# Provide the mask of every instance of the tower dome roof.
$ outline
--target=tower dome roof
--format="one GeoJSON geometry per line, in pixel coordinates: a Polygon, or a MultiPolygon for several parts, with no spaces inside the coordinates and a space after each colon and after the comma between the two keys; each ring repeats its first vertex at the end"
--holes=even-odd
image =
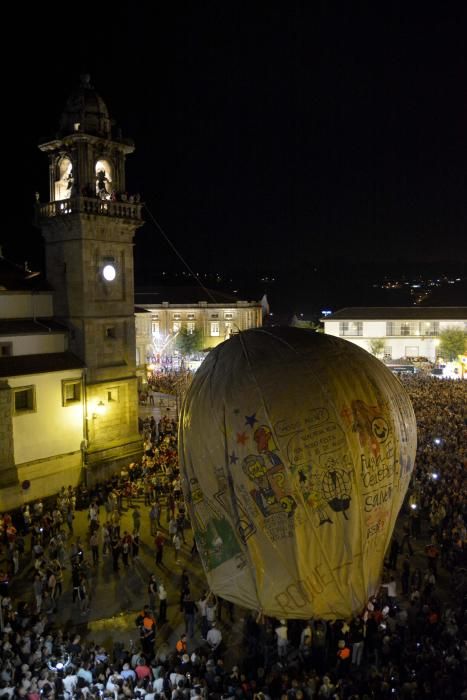
{"type": "Polygon", "coordinates": [[[111,137],[111,126],[108,109],[104,101],[96,92],[90,82],[90,76],[86,74],[81,76],[81,83],[79,87],[75,89],[68,99],[60,121],[60,135],[65,136],[75,131],[79,131],[88,134],[102,137],[107,139],[111,137]]]}

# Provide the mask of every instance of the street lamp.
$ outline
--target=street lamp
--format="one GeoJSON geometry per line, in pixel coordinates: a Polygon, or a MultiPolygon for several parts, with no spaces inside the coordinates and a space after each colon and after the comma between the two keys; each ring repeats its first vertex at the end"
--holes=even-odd
{"type": "Polygon", "coordinates": [[[101,399],[97,404],[91,418],[95,419],[101,416],[105,413],[105,405],[104,403],[101,399]]]}

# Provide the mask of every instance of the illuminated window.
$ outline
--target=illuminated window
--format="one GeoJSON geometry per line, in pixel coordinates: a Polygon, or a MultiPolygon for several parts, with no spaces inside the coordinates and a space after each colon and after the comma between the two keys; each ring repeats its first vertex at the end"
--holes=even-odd
{"type": "Polygon", "coordinates": [[[13,347],[11,342],[1,342],[0,345],[0,357],[5,357],[13,355],[12,351],[12,347],[13,347]]]}
{"type": "Polygon", "coordinates": [[[160,322],[158,321],[152,321],[151,326],[153,335],[159,335],[160,331],[160,322]]]}
{"type": "Polygon", "coordinates": [[[81,401],[81,379],[75,380],[66,380],[62,381],[62,402],[63,406],[67,406],[74,403],[81,401]]]}
{"type": "Polygon", "coordinates": [[[215,322],[211,322],[210,327],[210,334],[213,338],[215,336],[217,337],[220,335],[219,322],[213,321],[215,322]]]}
{"type": "Polygon", "coordinates": [[[363,336],[363,321],[344,321],[339,323],[339,332],[340,336],[363,336]]]}
{"type": "Polygon", "coordinates": [[[177,321],[173,323],[173,332],[176,333],[180,330],[181,326],[181,323],[178,321],[177,321]]]}
{"type": "Polygon", "coordinates": [[[188,334],[192,334],[195,332],[196,326],[195,322],[193,321],[188,321],[187,324],[187,330],[188,334]]]}
{"type": "Polygon", "coordinates": [[[400,335],[403,336],[407,336],[411,335],[411,324],[408,322],[402,322],[400,328],[400,335]]]}
{"type": "Polygon", "coordinates": [[[36,407],[35,386],[28,386],[26,387],[21,387],[13,389],[14,411],[15,415],[30,412],[36,412],[36,407]]]}

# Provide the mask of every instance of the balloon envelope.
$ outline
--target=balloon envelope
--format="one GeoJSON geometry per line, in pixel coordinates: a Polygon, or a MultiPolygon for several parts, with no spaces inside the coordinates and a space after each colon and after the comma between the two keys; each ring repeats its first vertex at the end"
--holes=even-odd
{"type": "Polygon", "coordinates": [[[401,383],[381,362],[361,348],[343,339],[294,328],[253,329],[239,334],[212,350],[194,377],[182,409],[179,432],[181,477],[196,541],[211,590],[236,604],[280,618],[302,618],[345,619],[360,612],[379,587],[384,556],[411,477],[416,447],[416,423],[410,400],[401,383]]]}

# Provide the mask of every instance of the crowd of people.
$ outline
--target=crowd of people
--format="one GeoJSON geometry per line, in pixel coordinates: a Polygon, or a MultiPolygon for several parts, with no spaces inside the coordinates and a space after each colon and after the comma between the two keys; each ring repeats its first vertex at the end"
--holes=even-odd
{"type": "Polygon", "coordinates": [[[159,363],[165,362],[166,358],[158,358],[159,365],[159,369],[151,371],[148,380],[148,390],[150,391],[173,395],[180,393],[181,388],[185,389],[192,377],[192,372],[187,369],[172,370],[170,367],[159,363]]]}
{"type": "Polygon", "coordinates": [[[401,378],[412,398],[418,425],[417,459],[411,487],[387,556],[383,585],[359,617],[349,621],[265,619],[255,611],[239,611],[207,590],[196,600],[186,568],[181,571],[179,603],[186,629],[173,648],[161,642],[161,630],[171,612],[159,567],[163,567],[164,546],[171,545],[175,562],[178,544],[186,543],[196,557],[180,485],[176,445],[176,421],[166,415],[159,423],[149,417],[141,426],[145,443],[143,460],[90,492],[62,489],[51,509],[41,502],[24,507],[18,519],[12,514],[3,515],[1,537],[8,564],[7,578],[13,582],[26,558],[26,544],[31,542],[32,572],[30,601],[19,605],[10,594],[15,586],[1,588],[2,663],[0,673],[0,698],[91,700],[99,698],[162,700],[241,699],[253,700],[335,698],[342,700],[401,698],[467,699],[467,596],[466,555],[467,383],[418,376],[401,378]],[[89,613],[88,577],[89,553],[96,564],[102,556],[111,556],[113,571],[125,570],[139,556],[139,535],[142,513],[147,515],[154,540],[155,571],[148,580],[147,596],[135,621],[140,641],[129,649],[117,641],[110,650],[62,630],[53,620],[62,593],[64,564],[69,562],[76,611],[85,618],[89,613]],[[232,625],[241,615],[244,619],[240,658],[230,662],[229,643],[232,625]],[[88,512],[88,537],[83,542],[73,534],[75,508],[84,507],[88,512]],[[132,530],[121,530],[121,511],[131,512],[132,530]]]}

